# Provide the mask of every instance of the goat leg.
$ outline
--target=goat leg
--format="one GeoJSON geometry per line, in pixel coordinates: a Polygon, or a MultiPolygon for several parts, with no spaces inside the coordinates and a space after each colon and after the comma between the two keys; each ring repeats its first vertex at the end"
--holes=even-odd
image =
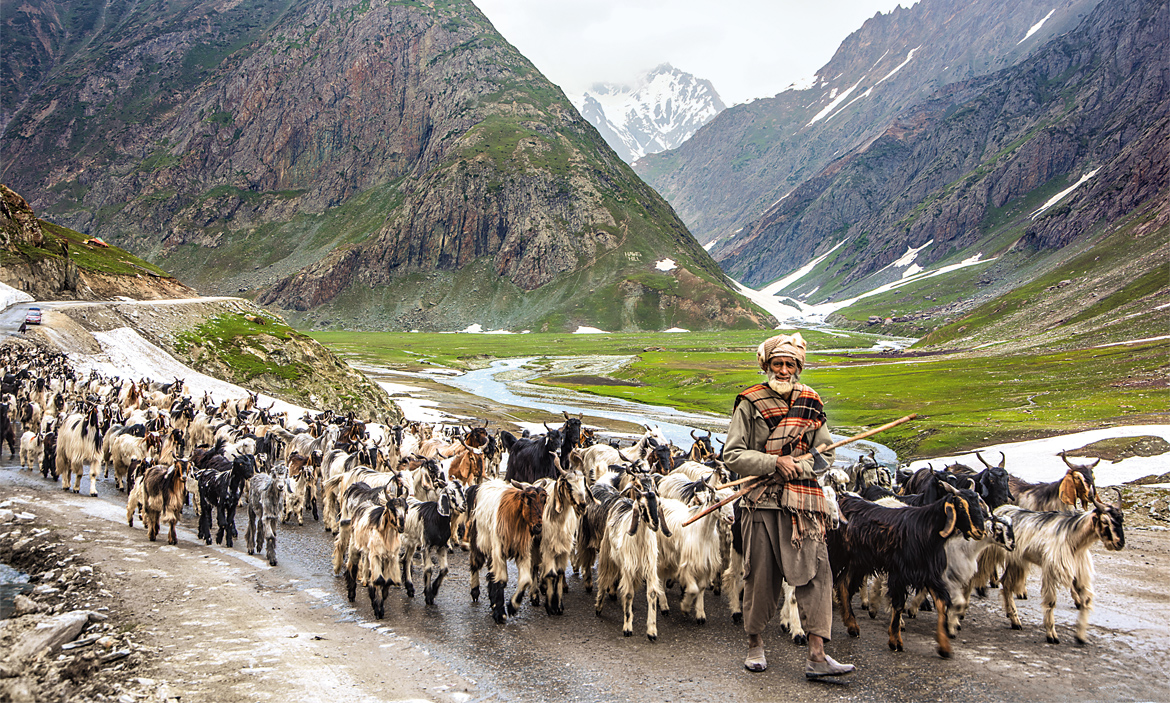
{"type": "Polygon", "coordinates": [[[951,658],[952,654],[952,649],[949,636],[947,630],[947,612],[948,608],[946,600],[939,595],[943,595],[939,590],[932,589],[931,593],[936,606],[937,613],[936,640],[938,644],[937,651],[940,657],[947,659],[951,658]]]}
{"type": "Polygon", "coordinates": [[[841,606],[842,620],[847,629],[849,635],[854,638],[859,637],[860,633],[859,627],[851,605],[850,579],[846,576],[838,580],[837,585],[838,598],[841,606]]]}
{"type": "Polygon", "coordinates": [[[903,651],[903,644],[901,632],[901,619],[902,607],[891,605],[891,618],[888,630],[888,646],[893,651],[903,651]]]}

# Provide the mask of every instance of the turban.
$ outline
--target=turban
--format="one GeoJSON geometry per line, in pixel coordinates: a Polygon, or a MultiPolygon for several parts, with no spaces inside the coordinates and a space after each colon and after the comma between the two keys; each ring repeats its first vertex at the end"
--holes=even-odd
{"type": "Polygon", "coordinates": [[[799,332],[792,335],[776,335],[762,342],[757,349],[757,358],[761,369],[766,371],[772,358],[779,356],[792,358],[797,361],[801,369],[803,369],[806,354],[807,344],[799,332]]]}

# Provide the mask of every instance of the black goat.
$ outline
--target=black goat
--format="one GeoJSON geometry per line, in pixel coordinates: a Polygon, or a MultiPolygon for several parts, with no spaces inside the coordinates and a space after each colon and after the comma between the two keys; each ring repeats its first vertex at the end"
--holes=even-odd
{"type": "Polygon", "coordinates": [[[233,541],[238,535],[235,525],[235,515],[239,500],[248,481],[255,474],[255,460],[252,455],[242,454],[229,461],[221,455],[212,455],[206,463],[208,467],[196,473],[200,496],[200,520],[198,537],[210,546],[212,539],[211,533],[212,507],[216,509],[217,532],[215,538],[217,544],[226,542],[228,548],[233,547],[233,541]]]}
{"type": "Polygon", "coordinates": [[[1010,476],[1005,468],[1006,456],[1001,453],[1001,463],[995,466],[989,464],[977,451],[976,456],[984,464],[985,469],[977,472],[972,468],[962,464],[949,465],[945,470],[961,478],[972,478],[975,484],[974,490],[988,505],[989,509],[993,511],[1002,505],[1012,503],[1015,499],[1011,491],[1010,482],[1010,476]]]}
{"type": "Polygon", "coordinates": [[[546,434],[524,439],[518,439],[509,449],[509,457],[505,475],[506,482],[517,481],[531,484],[542,478],[556,479],[561,470],[560,453],[562,438],[560,431],[545,424],[546,434]]]}
{"type": "Polygon", "coordinates": [[[902,651],[901,618],[910,589],[932,591],[938,613],[936,635],[938,655],[946,659],[952,655],[947,629],[947,610],[952,601],[943,576],[947,565],[944,544],[953,535],[958,533],[967,538],[982,539],[987,516],[974,493],[967,492],[969,499],[947,485],[945,498],[929,505],[900,508],[888,508],[848,494],[842,495],[839,500],[844,525],[830,532],[827,541],[835,583],[842,609],[842,618],[851,637],[860,636],[850,600],[866,576],[881,572],[888,573],[888,590],[892,608],[888,643],[891,650],[902,651]]]}
{"type": "Polygon", "coordinates": [[[559,460],[562,467],[569,466],[569,454],[573,448],[579,447],[581,441],[582,421],[583,414],[579,414],[576,418],[572,417],[566,412],[562,411],[566,421],[559,430],[562,435],[559,460]]]}

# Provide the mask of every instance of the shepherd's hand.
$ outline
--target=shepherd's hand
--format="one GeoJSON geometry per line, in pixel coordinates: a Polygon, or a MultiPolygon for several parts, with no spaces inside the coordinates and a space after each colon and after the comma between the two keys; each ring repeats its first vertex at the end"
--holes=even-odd
{"type": "Polygon", "coordinates": [[[791,456],[777,456],[776,461],[776,470],[785,480],[792,480],[800,476],[801,471],[791,456]]]}

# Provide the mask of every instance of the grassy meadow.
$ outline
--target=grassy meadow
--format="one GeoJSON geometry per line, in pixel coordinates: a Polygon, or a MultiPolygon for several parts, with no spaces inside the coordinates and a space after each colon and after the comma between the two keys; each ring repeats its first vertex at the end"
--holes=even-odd
{"type": "MultiPolygon", "coordinates": [[[[965,450],[993,442],[1026,439],[1119,424],[1170,423],[1170,393],[1166,386],[1170,341],[1066,351],[1051,354],[939,355],[886,355],[873,352],[875,335],[801,330],[814,351],[802,378],[825,398],[831,428],[848,435],[916,411],[920,419],[883,434],[880,441],[894,448],[902,458],[927,457],[965,450]]],[[[675,334],[533,334],[515,335],[317,332],[310,335],[345,357],[408,370],[437,365],[463,369],[481,367],[493,359],[535,356],[629,355],[635,358],[613,377],[545,377],[541,382],[590,393],[691,410],[727,413],[738,390],[762,379],[755,366],[755,347],[768,333],[729,331],[675,334]]]]}

